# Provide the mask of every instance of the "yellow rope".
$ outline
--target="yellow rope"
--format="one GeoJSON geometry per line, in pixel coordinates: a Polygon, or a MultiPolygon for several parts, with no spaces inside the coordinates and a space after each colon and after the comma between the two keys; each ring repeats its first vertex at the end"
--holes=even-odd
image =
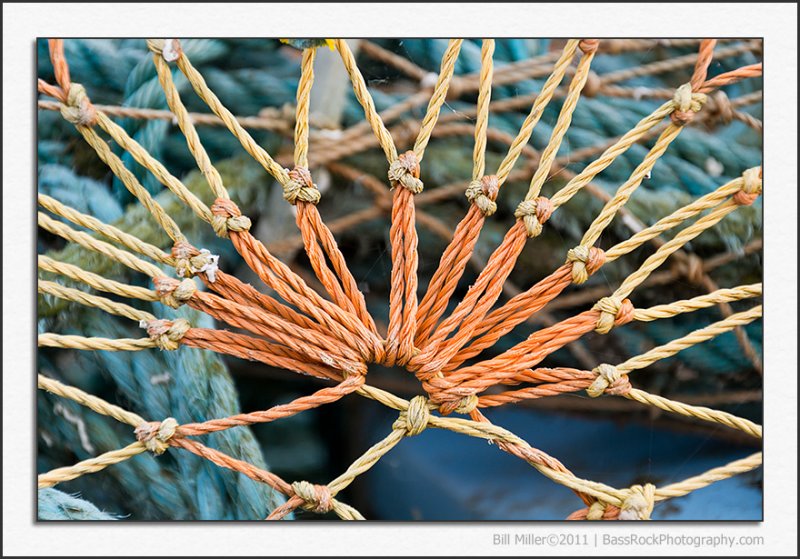
{"type": "Polygon", "coordinates": [[[489,112],[489,106],[491,99],[493,68],[493,55],[496,42],[492,39],[484,39],[482,43],[481,54],[480,84],[477,105],[477,115],[475,129],[475,144],[473,152],[473,172],[472,177],[473,181],[478,181],[483,177],[485,170],[485,157],[489,112]]]}
{"type": "Polygon", "coordinates": [[[56,260],[41,254],[37,256],[38,268],[46,271],[65,276],[84,283],[95,289],[115,294],[120,296],[138,299],[146,301],[159,301],[159,295],[153,290],[121,283],[87,271],[77,266],[56,260]]]}
{"type": "Polygon", "coordinates": [[[633,316],[634,320],[646,322],[675,316],[682,313],[690,312],[728,302],[741,300],[762,295],[762,284],[758,283],[730,288],[717,289],[713,292],[690,299],[677,301],[667,304],[654,306],[646,309],[635,309],[633,316]]]}
{"type": "Polygon", "coordinates": [[[109,299],[90,294],[80,290],[67,287],[54,282],[39,279],[37,286],[39,294],[51,295],[66,300],[78,303],[86,306],[98,308],[112,314],[125,317],[138,322],[155,320],[155,316],[149,313],[109,299]]]}

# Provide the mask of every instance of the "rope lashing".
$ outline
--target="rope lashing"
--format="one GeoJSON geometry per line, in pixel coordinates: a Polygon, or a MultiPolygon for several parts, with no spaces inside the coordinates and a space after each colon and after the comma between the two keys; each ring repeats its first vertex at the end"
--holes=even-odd
{"type": "Polygon", "coordinates": [[[629,495],[623,502],[619,516],[619,520],[649,520],[654,507],[655,495],[655,486],[649,483],[644,485],[633,485],[629,490],[629,495]]]}
{"type": "Polygon", "coordinates": [[[621,373],[615,366],[608,364],[602,364],[591,371],[598,376],[586,390],[587,394],[593,398],[599,397],[606,393],[613,395],[622,395],[630,391],[631,387],[627,375],[621,373]]]}
{"type": "Polygon", "coordinates": [[[607,505],[601,501],[595,501],[588,509],[586,515],[586,520],[602,520],[606,509],[607,505]]]}
{"type": "Polygon", "coordinates": [[[173,308],[178,308],[190,300],[197,290],[197,285],[190,277],[179,281],[173,278],[163,277],[158,277],[153,279],[155,290],[163,304],[173,308]]]}
{"type": "Polygon", "coordinates": [[[453,412],[460,414],[467,415],[469,414],[477,408],[479,401],[479,397],[475,394],[471,394],[458,400],[445,402],[440,405],[439,410],[442,415],[448,415],[453,412]]]}
{"type": "Polygon", "coordinates": [[[163,454],[169,447],[169,441],[174,435],[178,427],[178,423],[176,419],[169,417],[160,422],[147,422],[137,427],[134,431],[137,440],[143,443],[147,449],[157,455],[163,454]]]}
{"type": "Polygon", "coordinates": [[[465,193],[468,200],[476,206],[486,216],[491,216],[496,212],[497,208],[496,200],[499,190],[499,184],[497,176],[493,175],[489,175],[481,178],[481,179],[470,182],[465,193]]]}
{"type": "Polygon", "coordinates": [[[586,55],[596,52],[598,48],[600,40],[598,39],[581,39],[577,47],[586,55]]]}
{"type": "Polygon", "coordinates": [[[77,83],[71,83],[65,104],[61,104],[60,111],[63,118],[69,122],[78,126],[90,127],[96,125],[96,109],[89,99],[84,87],[77,83]]]}
{"type": "Polygon", "coordinates": [[[328,487],[324,485],[313,484],[307,481],[297,481],[291,484],[292,489],[295,495],[304,501],[303,509],[322,514],[329,512],[333,507],[333,498],[328,487]]]}
{"type": "Polygon", "coordinates": [[[594,331],[600,334],[607,334],[614,327],[630,322],[633,318],[634,309],[632,303],[627,299],[621,300],[612,296],[601,298],[594,306],[593,310],[601,311],[594,331]]]}
{"type": "Polygon", "coordinates": [[[178,60],[182,56],[183,52],[180,41],[177,39],[147,39],[146,43],[149,49],[154,53],[163,57],[166,62],[173,62],[178,60]]]}
{"type": "Polygon", "coordinates": [[[543,225],[550,217],[554,210],[554,206],[548,198],[541,196],[533,200],[525,200],[520,203],[514,213],[515,217],[523,220],[528,237],[532,238],[537,236],[541,233],[543,225]]]}
{"type": "Polygon", "coordinates": [[[218,269],[218,264],[219,256],[211,253],[206,249],[197,249],[188,243],[183,241],[178,241],[173,247],[171,252],[175,260],[175,268],[177,276],[186,279],[198,274],[204,273],[209,281],[213,283],[216,279],[216,273],[218,269]]]}
{"type": "Polygon", "coordinates": [[[224,238],[228,238],[229,231],[240,232],[248,231],[252,225],[251,221],[248,217],[243,216],[237,205],[232,200],[225,198],[217,198],[211,206],[212,218],[211,224],[218,236],[224,238]]]}
{"type": "Polygon", "coordinates": [[[595,247],[588,247],[584,245],[579,245],[568,251],[567,256],[567,263],[572,263],[572,268],[571,272],[573,283],[578,284],[582,284],[604,264],[606,258],[605,253],[602,249],[595,247]]]}
{"type": "Polygon", "coordinates": [[[744,171],[742,175],[743,181],[743,186],[733,197],[734,202],[740,205],[750,205],[762,194],[762,173],[760,167],[755,167],[744,171]]]}
{"type": "Polygon", "coordinates": [[[151,321],[141,321],[139,326],[146,330],[151,339],[155,341],[157,346],[161,349],[170,351],[178,349],[181,340],[191,327],[190,323],[185,319],[179,318],[173,321],[163,319],[159,319],[151,321]]]}
{"type": "Polygon", "coordinates": [[[416,396],[409,401],[408,408],[400,413],[398,418],[393,425],[393,429],[405,429],[407,436],[416,436],[426,429],[430,416],[430,411],[428,405],[428,399],[423,396],[416,396]]]}
{"type": "Polygon", "coordinates": [[[670,116],[673,123],[678,126],[682,126],[689,123],[693,119],[696,112],[700,111],[707,99],[706,94],[692,92],[692,87],[689,82],[677,88],[673,97],[673,103],[674,109],[670,116]]]}
{"type": "Polygon", "coordinates": [[[388,178],[393,189],[401,185],[415,195],[423,191],[423,182],[419,179],[420,173],[420,168],[419,161],[416,154],[412,151],[408,151],[398,156],[390,165],[388,173],[388,178]]]}
{"type": "Polygon", "coordinates": [[[311,174],[307,168],[298,166],[288,172],[290,180],[283,185],[283,196],[290,204],[295,205],[298,201],[302,201],[316,204],[320,201],[321,194],[312,180],[311,174]]]}

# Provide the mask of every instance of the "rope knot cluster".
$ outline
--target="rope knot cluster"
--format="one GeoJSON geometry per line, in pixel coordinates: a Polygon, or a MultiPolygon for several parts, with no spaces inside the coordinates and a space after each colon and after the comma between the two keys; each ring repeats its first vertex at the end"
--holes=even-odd
{"type": "Polygon", "coordinates": [[[620,373],[618,369],[614,366],[609,364],[602,364],[591,371],[597,375],[595,379],[592,383],[586,390],[587,394],[593,398],[599,397],[606,393],[613,395],[621,395],[630,391],[631,387],[627,375],[620,373]]]}
{"type": "Polygon", "coordinates": [[[228,237],[230,231],[239,232],[249,231],[252,224],[250,219],[242,214],[238,207],[232,200],[225,198],[217,198],[211,206],[212,218],[211,224],[218,236],[224,238],[228,237]]]}
{"type": "Polygon", "coordinates": [[[216,273],[218,269],[219,256],[211,253],[206,249],[197,249],[185,241],[180,241],[175,243],[171,252],[176,261],[175,265],[176,273],[180,278],[188,278],[201,273],[205,274],[209,281],[213,283],[216,279],[216,273]]]}
{"type": "Polygon", "coordinates": [[[283,198],[293,205],[298,201],[308,202],[313,204],[317,204],[321,198],[321,194],[312,180],[310,172],[306,167],[295,167],[288,173],[290,180],[283,185],[283,198]]]}
{"type": "Polygon", "coordinates": [[[694,117],[695,113],[699,111],[705,103],[708,97],[705,94],[693,92],[691,84],[687,83],[679,87],[675,92],[673,99],[674,110],[670,116],[673,123],[679,126],[682,126],[690,122],[694,117]]]}
{"type": "Polygon", "coordinates": [[[291,484],[295,495],[302,499],[305,503],[304,508],[313,512],[323,514],[329,512],[333,507],[333,498],[328,487],[323,485],[313,484],[307,481],[298,481],[291,484]]]}
{"type": "Polygon", "coordinates": [[[153,279],[155,290],[163,304],[173,308],[178,308],[190,300],[197,290],[197,285],[190,277],[180,281],[173,278],[163,277],[158,277],[153,279]]]}
{"type": "Polygon", "coordinates": [[[146,42],[149,49],[154,53],[163,57],[166,62],[173,62],[177,60],[182,56],[183,52],[180,41],[177,39],[147,39],[146,42]]]}
{"type": "Polygon", "coordinates": [[[733,196],[734,202],[740,205],[750,205],[761,195],[762,189],[762,176],[760,167],[748,169],[742,174],[743,184],[742,188],[733,196]]]}
{"type": "Polygon", "coordinates": [[[410,400],[408,408],[400,413],[399,417],[393,425],[393,429],[405,429],[407,436],[416,436],[426,429],[430,416],[430,411],[428,405],[428,399],[423,396],[416,396],[410,400]]]}
{"type": "Polygon", "coordinates": [[[578,284],[582,284],[604,264],[605,260],[605,253],[602,249],[595,247],[589,247],[585,245],[579,245],[568,251],[567,256],[567,263],[572,263],[572,269],[571,271],[573,283],[578,284]]]}
{"type": "Polygon", "coordinates": [[[173,321],[164,319],[160,319],[149,321],[141,321],[139,326],[146,330],[150,338],[154,340],[160,349],[170,351],[178,349],[180,341],[191,327],[190,323],[185,319],[179,318],[173,321]]]}
{"type": "Polygon", "coordinates": [[[649,483],[643,486],[638,484],[630,487],[628,496],[623,502],[619,516],[619,520],[649,520],[654,507],[655,497],[655,486],[649,483]]]}
{"type": "Polygon", "coordinates": [[[496,200],[499,190],[499,184],[497,176],[493,175],[489,175],[481,178],[482,179],[471,181],[466,190],[466,197],[471,202],[486,216],[491,216],[496,212],[497,208],[496,200]]]}
{"type": "Polygon", "coordinates": [[[583,53],[587,55],[596,52],[598,48],[599,44],[599,39],[582,39],[579,43],[578,47],[583,53]]]}
{"type": "Polygon", "coordinates": [[[178,426],[177,420],[171,417],[169,417],[160,422],[148,422],[136,427],[134,432],[137,440],[145,444],[147,449],[157,455],[163,454],[169,447],[169,441],[174,435],[178,426]]]}
{"type": "Polygon", "coordinates": [[[90,127],[96,125],[96,110],[90,101],[84,87],[77,83],[72,83],[67,94],[66,103],[60,106],[60,111],[63,118],[73,124],[80,126],[90,127]]]}
{"type": "Polygon", "coordinates": [[[620,300],[615,297],[611,296],[602,298],[594,305],[593,310],[601,311],[594,331],[600,334],[607,334],[614,326],[618,326],[630,322],[633,318],[634,309],[632,304],[629,299],[620,300]]]}
{"type": "Polygon", "coordinates": [[[390,165],[388,173],[388,177],[392,187],[402,186],[415,195],[423,191],[423,182],[419,179],[420,173],[420,168],[419,161],[416,154],[412,151],[408,151],[400,155],[390,165]]]}
{"type": "Polygon", "coordinates": [[[514,213],[515,217],[523,220],[528,237],[532,238],[541,234],[543,224],[549,219],[553,212],[554,208],[550,200],[546,197],[540,196],[533,200],[525,200],[520,203],[514,213]]]}

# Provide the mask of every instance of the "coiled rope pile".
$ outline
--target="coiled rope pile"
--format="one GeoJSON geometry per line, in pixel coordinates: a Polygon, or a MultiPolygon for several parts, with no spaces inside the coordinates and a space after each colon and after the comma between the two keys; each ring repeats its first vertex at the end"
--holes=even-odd
{"type": "Polygon", "coordinates": [[[216,198],[210,208],[90,100],[84,88],[71,80],[60,39],[49,42],[57,86],[39,80],[39,91],[58,100],[59,110],[174,242],[169,252],[40,193],[40,207],[65,222],[39,212],[39,227],[151,278],[152,289],[128,285],[40,254],[39,267],[108,294],[198,310],[238,331],[195,327],[184,319],[160,318],[113,299],[39,279],[38,292],[106,311],[138,322],[147,335],[135,340],[40,333],[40,347],[119,351],[194,347],[291,370],[336,384],[268,410],[180,425],[170,417],[152,422],[85,392],[39,374],[39,387],[134,427],[135,442],[124,448],[39,475],[39,487],[48,487],[110,466],[149,450],[157,455],[178,447],[272,487],[289,498],[268,516],[279,520],[298,507],[321,513],[332,511],[344,519],[362,519],[361,513],[335,497],[404,438],[432,426],[490,440],[553,480],[574,490],[585,506],[569,518],[648,519],[656,502],[675,497],[761,466],[761,452],[666,487],[644,484],[622,489],[577,477],[560,462],[488,420],[479,410],[522,400],[584,390],[591,396],[616,395],[674,413],[718,423],[760,439],[761,426],[725,412],[684,404],[632,387],[629,374],[683,350],[761,318],[761,306],[726,315],[724,319],[617,365],[598,363],[587,369],[538,367],[548,355],[593,331],[603,334],[632,321],[653,321],[761,295],[761,283],[714,290],[694,298],[648,308],[635,308],[628,297],[672,255],[739,207],[752,204],[762,191],[761,169],[754,168],[604,251],[595,244],[676,137],[702,110],[716,88],[762,73],[760,63],[706,79],[716,41],[702,40],[691,80],[622,137],[604,147],[598,157],[550,197],[541,195],[581,95],[592,84],[590,67],[598,47],[598,40],[570,40],[552,62],[547,79],[497,171],[487,174],[486,148],[493,76],[493,40],[483,40],[477,102],[472,180],[465,190],[471,207],[457,227],[423,296],[418,298],[416,199],[424,196],[420,167],[451,84],[462,40],[449,41],[411,149],[401,154],[377,109],[347,42],[334,40],[375,140],[387,156],[389,180],[391,201],[392,268],[388,331],[380,332],[332,234],[315,207],[320,198],[309,170],[309,103],[316,49],[303,49],[294,128],[294,167],[286,170],[261,147],[207,85],[175,39],[148,41],[160,84],[189,149],[216,198]],[[268,471],[203,444],[196,437],[240,426],[272,421],[336,401],[354,392],[400,412],[389,435],[364,453],[341,475],[323,486],[300,481],[291,484],[268,471]],[[294,205],[304,250],[327,296],[318,293],[250,233],[251,221],[242,215],[200,141],[195,124],[176,88],[170,64],[175,64],[199,96],[256,161],[283,186],[285,200],[294,205]],[[658,139],[642,161],[605,204],[578,245],[565,253],[565,263],[539,282],[498,305],[503,288],[525,244],[539,235],[550,217],[631,146],[654,133],[658,139]],[[469,290],[448,315],[448,304],[469,262],[484,221],[494,213],[498,197],[547,105],[558,92],[565,97],[547,146],[539,155],[527,193],[516,209],[516,220],[469,290]],[[652,241],[657,248],[611,295],[599,299],[590,309],[543,328],[496,357],[481,360],[479,354],[552,301],[571,283],[581,284],[602,267],[652,241]],[[223,271],[217,256],[190,243],[174,220],[110,148],[103,132],[221,236],[229,240],[251,269],[272,290],[267,294],[223,271]],[[368,364],[403,367],[417,378],[424,394],[407,401],[368,384],[368,364]],[[660,234],[689,223],[668,241],[657,242],[660,234]],[[68,222],[96,233],[79,231],[68,222]]]}

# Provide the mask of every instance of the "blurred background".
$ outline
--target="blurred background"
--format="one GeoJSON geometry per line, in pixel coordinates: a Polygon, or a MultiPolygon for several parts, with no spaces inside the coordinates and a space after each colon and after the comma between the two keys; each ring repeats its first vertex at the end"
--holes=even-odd
{"type": "MultiPolygon", "coordinates": [[[[591,399],[577,393],[486,410],[487,417],[560,460],[577,475],[616,486],[674,482],[754,452],[759,442],[726,428],[663,413],[618,397],[591,399]]],[[[432,429],[404,441],[341,495],[372,520],[561,520],[581,505],[572,493],[486,442],[432,429]]],[[[171,416],[184,423],[272,407],[321,388],[321,380],[183,347],[177,352],[110,353],[39,349],[39,370],[152,419],[171,416]]],[[[320,47],[312,99],[310,167],[323,196],[318,208],[335,236],[378,324],[387,324],[390,259],[385,157],[373,139],[336,53],[320,47]]],[[[38,493],[40,518],[118,518],[130,520],[260,519],[283,500],[270,489],[186,453],[167,453],[157,458],[143,456],[38,493]]],[[[761,162],[761,78],[726,86],[683,131],[628,203],[629,214],[610,226],[598,244],[604,249],[761,162]]],[[[542,195],[552,195],[612,142],[670,97],[691,75],[699,40],[610,40],[602,40],[590,79],[542,195]]],[[[67,39],[64,44],[73,81],[84,85],[91,99],[207,203],[213,198],[170,114],[143,39],[67,39]]],[[[207,445],[267,468],[285,479],[327,483],[388,432],[397,414],[372,401],[353,396],[281,421],[209,435],[207,445]]],[[[295,95],[301,51],[275,39],[183,39],[182,47],[212,89],[263,146],[285,166],[291,166],[295,95]]],[[[456,67],[456,77],[421,168],[427,199],[418,205],[420,291],[424,289],[467,206],[463,193],[471,177],[474,119],[481,40],[465,40],[456,67]]],[[[760,423],[762,414],[761,323],[756,322],[637,372],[636,386],[683,402],[715,407],[760,423]]],[[[169,239],[146,224],[144,211],[59,113],[52,99],[39,96],[37,150],[39,191],[165,248],[169,239]]],[[[692,297],[714,289],[761,281],[761,200],[738,210],[688,245],[682,256],[668,260],[653,280],[636,290],[631,300],[640,308],[692,297]],[[702,274],[693,255],[706,262],[702,274]]],[[[313,286],[318,285],[303,251],[292,208],[282,200],[280,186],[239,146],[176,70],[174,77],[208,151],[236,203],[254,222],[253,234],[313,286]]],[[[400,151],[413,145],[447,39],[369,39],[350,42],[379,111],[389,111],[386,120],[400,151]]],[[[497,39],[486,171],[496,170],[561,50],[564,40],[497,39]]],[[[507,297],[529,287],[559,266],[603,204],[648,152],[655,137],[634,146],[551,218],[541,236],[528,243],[506,285],[507,297]]],[[[127,444],[132,438],[127,428],[41,391],[37,395],[37,472],[45,472],[127,444]]],[[[548,357],[543,365],[591,368],[602,362],[617,363],[722,318],[719,308],[713,308],[651,323],[629,324],[602,337],[593,333],[548,357]]],[[[555,94],[498,200],[498,212],[485,224],[473,258],[452,301],[459,301],[511,224],[560,110],[563,95],[555,94]]],[[[655,519],[761,519],[761,469],[655,507],[655,519]]],[[[571,288],[485,353],[489,357],[506,350],[538,328],[580,312],[611,291],[655,249],[651,243],[604,268],[582,286],[571,288]]],[[[116,152],[165,207],[195,245],[221,255],[221,268],[255,284],[259,283],[230,245],[184,208],[126,154],[116,152]]],[[[135,327],[98,311],[39,295],[39,331],[111,337],[138,337],[135,327]]],[[[40,231],[37,250],[124,281],[144,285],[144,280],[40,231]]],[[[761,60],[760,40],[720,40],[708,77],[761,60]]],[[[421,392],[418,381],[407,371],[372,367],[369,383],[408,398],[421,392]]],[[[55,83],[45,39],[37,42],[38,77],[55,83]]],[[[141,304],[160,317],[174,313],[159,304],[141,304]]],[[[194,324],[211,325],[210,319],[182,308],[194,324]]],[[[295,519],[319,519],[319,515],[298,511],[295,519]]]]}

